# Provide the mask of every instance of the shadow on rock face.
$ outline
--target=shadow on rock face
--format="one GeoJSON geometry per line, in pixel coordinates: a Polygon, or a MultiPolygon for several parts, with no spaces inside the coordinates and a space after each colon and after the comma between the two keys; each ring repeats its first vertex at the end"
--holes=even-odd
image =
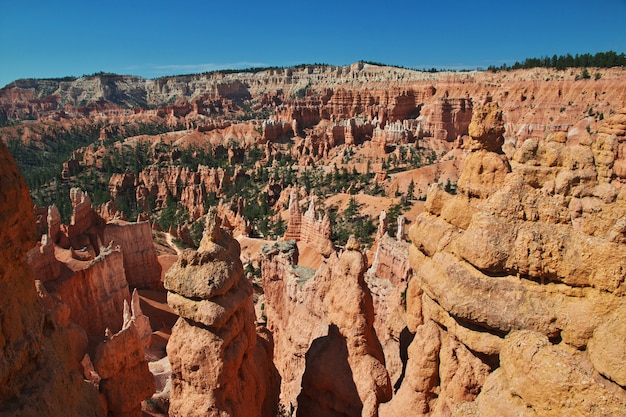
{"type": "Polygon", "coordinates": [[[334,325],[330,325],[328,335],[315,339],[306,355],[306,368],[302,381],[302,390],[298,398],[298,406],[297,417],[326,416],[330,417],[351,416],[361,416],[363,405],[358,393],[351,368],[348,362],[348,352],[346,340],[340,333],[338,328],[334,325]]]}
{"type": "Polygon", "coordinates": [[[394,392],[399,389],[405,376],[406,372],[406,368],[408,360],[408,348],[413,340],[415,335],[409,331],[409,330],[406,326],[402,331],[400,335],[400,357],[402,364],[402,371],[400,376],[394,385],[394,392]]]}

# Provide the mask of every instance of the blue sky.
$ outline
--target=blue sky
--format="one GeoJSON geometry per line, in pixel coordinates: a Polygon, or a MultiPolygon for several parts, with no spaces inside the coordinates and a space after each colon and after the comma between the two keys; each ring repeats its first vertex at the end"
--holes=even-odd
{"type": "Polygon", "coordinates": [[[514,63],[525,58],[557,54],[593,53],[610,50],[626,53],[626,0],[571,1],[551,0],[516,2],[475,0],[422,2],[389,0],[383,1],[251,1],[196,1],[180,2],[155,0],[63,1],[16,1],[0,0],[0,87],[18,78],[39,78],[89,74],[100,71],[153,77],[228,68],[259,66],[288,66],[304,63],[325,63],[340,65],[366,60],[417,68],[472,68],[514,63]]]}

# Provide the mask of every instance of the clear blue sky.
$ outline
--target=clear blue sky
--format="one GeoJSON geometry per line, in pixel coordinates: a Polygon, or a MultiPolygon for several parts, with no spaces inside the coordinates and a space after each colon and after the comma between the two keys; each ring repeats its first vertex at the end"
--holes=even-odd
{"type": "Polygon", "coordinates": [[[56,1],[0,0],[0,87],[18,78],[39,78],[89,74],[100,71],[153,77],[218,69],[257,66],[288,66],[304,63],[324,63],[343,65],[363,60],[420,68],[472,68],[514,63],[525,58],[557,54],[593,53],[610,50],[626,53],[626,0],[578,1],[549,0],[516,2],[476,0],[419,2],[407,0],[317,1],[211,1],[111,0],[104,2],[60,0],[56,1]]]}

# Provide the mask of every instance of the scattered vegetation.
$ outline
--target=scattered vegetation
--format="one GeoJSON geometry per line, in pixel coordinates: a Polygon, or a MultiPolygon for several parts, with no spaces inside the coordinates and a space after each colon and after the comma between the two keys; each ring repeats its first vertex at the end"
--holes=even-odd
{"type": "Polygon", "coordinates": [[[489,65],[488,70],[493,71],[538,68],[553,68],[559,70],[564,70],[570,68],[582,68],[589,67],[608,68],[626,65],[626,54],[623,53],[619,54],[613,51],[607,51],[594,54],[577,54],[573,56],[571,54],[547,56],[539,58],[528,58],[520,62],[516,62],[510,66],[505,63],[498,67],[489,65]]]}
{"type": "Polygon", "coordinates": [[[357,203],[356,198],[351,197],[347,207],[342,213],[339,213],[337,207],[331,206],[329,212],[329,217],[331,221],[332,229],[332,235],[331,239],[336,246],[344,246],[351,234],[363,245],[370,246],[373,241],[373,235],[377,229],[371,217],[360,214],[360,204],[357,203]]]}

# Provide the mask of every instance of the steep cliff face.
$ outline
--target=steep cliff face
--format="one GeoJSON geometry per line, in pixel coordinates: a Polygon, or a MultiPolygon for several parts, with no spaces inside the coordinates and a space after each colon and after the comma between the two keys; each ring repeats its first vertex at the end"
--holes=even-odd
{"type": "Polygon", "coordinates": [[[32,206],[25,183],[5,145],[0,143],[0,176],[2,180],[0,190],[0,226],[3,232],[3,238],[0,244],[0,279],[4,290],[0,302],[0,390],[0,415],[7,416],[61,415],[78,416],[105,416],[105,410],[97,391],[92,385],[85,383],[75,370],[77,363],[72,355],[67,333],[50,310],[45,309],[36,292],[33,273],[24,261],[25,252],[35,244],[35,221],[31,210],[32,206]]]}
{"type": "Polygon", "coordinates": [[[275,339],[274,361],[281,376],[281,401],[288,407],[297,407],[297,416],[327,415],[370,416],[376,415],[379,404],[389,399],[391,395],[391,385],[385,365],[383,352],[373,327],[374,309],[371,295],[364,280],[366,261],[353,238],[346,247],[346,251],[339,258],[333,253],[316,273],[306,268],[292,266],[297,260],[297,248],[294,241],[263,247],[264,257],[262,268],[267,324],[275,339]]]}
{"type": "MultiPolygon", "coordinates": [[[[305,356],[313,340],[324,336],[327,332],[323,317],[322,299],[327,293],[329,285],[327,281],[328,276],[317,276],[313,279],[314,271],[308,268],[294,267],[298,261],[298,248],[294,239],[263,247],[262,273],[264,297],[262,309],[267,321],[267,326],[274,338],[273,356],[275,365],[281,377],[281,403],[289,408],[297,406],[297,397],[301,390],[302,378],[305,368],[305,356]]],[[[335,255],[330,256],[336,260],[335,255]]]]}
{"type": "Polygon", "coordinates": [[[123,255],[117,246],[116,248],[103,248],[98,256],[91,261],[74,261],[69,264],[76,269],[65,277],[61,277],[46,283],[46,288],[63,302],[70,307],[72,321],[81,326],[86,332],[92,342],[96,342],[102,339],[107,328],[112,331],[116,331],[122,327],[123,307],[124,301],[130,299],[130,293],[123,265],[123,255]]]}
{"type": "Polygon", "coordinates": [[[44,284],[49,292],[69,306],[72,322],[83,328],[92,344],[99,342],[107,328],[114,332],[121,328],[124,301],[130,299],[129,286],[136,288],[161,288],[161,269],[152,241],[149,223],[129,223],[118,221],[107,223],[91,208],[91,202],[87,194],[77,189],[72,189],[73,212],[70,225],[61,225],[58,210],[53,205],[48,209],[47,230],[37,245],[27,253],[26,260],[37,276],[44,284]]]}
{"type": "Polygon", "coordinates": [[[146,288],[157,289],[162,288],[162,284],[160,280],[161,274],[161,267],[158,261],[156,250],[152,241],[152,235],[150,223],[146,222],[129,223],[121,221],[115,221],[113,222],[108,222],[104,228],[102,240],[104,245],[114,244],[119,246],[123,256],[123,263],[124,273],[129,286],[135,288],[146,288]]]}
{"type": "MultiPolygon", "coordinates": [[[[620,177],[602,173],[616,153],[616,145],[611,156],[601,144],[621,142],[618,135],[587,137],[577,143],[568,143],[566,134],[550,134],[543,140],[525,142],[509,160],[500,150],[504,129],[502,112],[494,103],[475,110],[465,147],[471,151],[464,164],[457,195],[450,195],[434,186],[429,190],[425,211],[410,230],[410,262],[415,273],[407,291],[407,322],[415,337],[408,350],[408,361],[401,387],[390,403],[381,408],[381,415],[397,415],[409,412],[463,415],[565,415],[576,412],[586,415],[617,415],[626,410],[626,398],[619,371],[607,364],[624,356],[608,348],[623,339],[623,322],[616,315],[625,305],[624,275],[626,256],[621,222],[626,210],[620,177]]],[[[606,125],[619,125],[620,115],[606,125]]]]}
{"type": "MultiPolygon", "coordinates": [[[[48,207],[47,225],[42,227],[43,234],[40,241],[29,252],[26,259],[38,278],[50,288],[68,286],[72,274],[82,275],[74,279],[82,288],[86,282],[107,287],[104,291],[94,289],[90,290],[97,299],[98,293],[116,305],[117,316],[121,317],[122,299],[128,299],[128,294],[115,298],[115,302],[110,300],[111,292],[106,282],[114,282],[110,288],[121,288],[123,281],[132,287],[157,289],[161,287],[161,269],[152,240],[151,229],[148,222],[131,223],[118,220],[107,222],[92,207],[89,195],[74,187],[71,191],[73,209],[70,225],[62,225],[58,209],[54,206],[48,207]],[[91,273],[96,273],[99,278],[84,278],[91,273]],[[114,249],[101,254],[102,248],[114,249]],[[105,266],[95,267],[96,260],[105,266]],[[101,274],[111,277],[111,281],[101,274]],[[105,272],[109,267],[112,272],[105,272]]],[[[95,297],[89,303],[96,302],[95,297]]]]}
{"type": "Polygon", "coordinates": [[[208,217],[204,235],[198,252],[187,250],[179,260],[167,273],[164,284],[168,291],[168,303],[180,317],[172,331],[172,335],[167,346],[168,357],[172,365],[172,383],[169,412],[171,416],[274,416],[277,411],[277,382],[272,365],[272,347],[271,338],[258,336],[254,326],[255,319],[251,284],[243,274],[243,267],[239,257],[239,244],[221,226],[215,210],[208,217]]]}
{"type": "MultiPolygon", "coordinates": [[[[140,172],[134,184],[137,202],[140,206],[149,211],[149,200],[153,201],[156,207],[161,208],[165,207],[168,196],[172,196],[188,209],[192,221],[206,214],[205,202],[209,193],[215,193],[219,196],[223,196],[223,191],[231,182],[231,177],[226,171],[220,168],[209,168],[205,166],[199,166],[197,171],[192,171],[187,168],[176,167],[158,168],[148,168],[140,172]]],[[[124,185],[112,176],[110,184],[111,189],[124,185]]],[[[111,197],[115,199],[113,192],[111,197]]]]}
{"type": "Polygon", "coordinates": [[[467,135],[467,130],[471,120],[473,104],[471,99],[467,98],[451,98],[443,97],[424,105],[418,119],[425,122],[420,126],[422,130],[421,134],[432,138],[437,141],[443,141],[452,142],[456,140],[458,136],[467,135]]]}
{"type": "Polygon", "coordinates": [[[394,238],[388,236],[386,214],[383,210],[379,219],[379,229],[374,246],[376,247],[371,266],[368,270],[365,277],[368,287],[372,294],[375,315],[374,322],[374,328],[383,349],[386,367],[392,383],[395,387],[403,377],[406,359],[407,345],[412,336],[406,327],[405,301],[408,281],[412,273],[408,258],[408,249],[410,244],[403,239],[403,227],[399,226],[398,237],[394,238]]]}

